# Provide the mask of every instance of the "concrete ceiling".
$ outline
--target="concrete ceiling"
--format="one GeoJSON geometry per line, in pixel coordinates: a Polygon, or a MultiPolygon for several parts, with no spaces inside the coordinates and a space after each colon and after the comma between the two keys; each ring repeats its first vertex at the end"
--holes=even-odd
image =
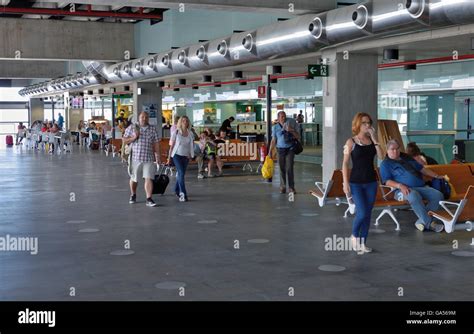
{"type": "MultiPolygon", "coordinates": [[[[150,0],[134,1],[112,0],[83,0],[75,1],[41,0],[42,3],[50,3],[60,6],[73,3],[78,4],[85,4],[107,6],[118,8],[122,7],[179,9],[184,3],[184,8],[197,9],[227,10],[244,11],[284,12],[292,11],[293,14],[298,14],[312,12],[321,12],[330,10],[336,8],[337,0],[293,0],[290,2],[283,0],[241,0],[237,1],[221,0],[204,0],[200,1],[196,0],[189,1],[185,0],[174,0],[162,1],[150,0]]],[[[357,3],[357,0],[347,0],[340,3],[346,4],[357,3]]]]}
{"type": "MultiPolygon", "coordinates": [[[[54,1],[42,0],[38,1],[34,0],[1,0],[0,5],[10,8],[21,9],[28,11],[32,11],[44,9],[57,10],[62,10],[67,12],[72,16],[37,14],[27,14],[5,13],[0,12],[0,18],[5,17],[9,17],[31,19],[41,19],[78,21],[99,22],[128,23],[136,23],[143,20],[139,18],[135,19],[107,17],[105,14],[104,17],[88,16],[77,16],[71,15],[76,11],[85,11],[89,10],[88,5],[91,5],[90,11],[100,12],[137,13],[140,11],[144,14],[161,14],[167,9],[162,7],[157,6],[155,2],[152,7],[145,4],[138,6],[134,6],[125,1],[121,1],[119,5],[114,1],[54,1]]],[[[157,23],[162,20],[156,20],[157,23]]]]}

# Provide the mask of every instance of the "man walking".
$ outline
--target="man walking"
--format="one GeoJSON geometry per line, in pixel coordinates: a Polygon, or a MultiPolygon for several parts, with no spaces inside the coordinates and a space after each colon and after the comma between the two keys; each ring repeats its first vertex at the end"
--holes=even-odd
{"type": "Polygon", "coordinates": [[[131,144],[132,151],[131,168],[132,172],[130,180],[130,184],[131,196],[129,201],[130,205],[136,203],[136,192],[140,173],[145,180],[144,188],[147,196],[146,205],[153,208],[157,204],[152,200],[153,186],[153,182],[156,172],[156,163],[160,163],[160,150],[158,133],[156,127],[149,124],[149,115],[145,112],[141,112],[139,116],[139,124],[132,124],[126,129],[123,140],[126,145],[131,144]]]}
{"type": "Polygon", "coordinates": [[[296,193],[294,183],[294,174],[293,170],[294,164],[294,158],[295,154],[292,148],[294,144],[293,139],[299,139],[299,135],[296,129],[296,120],[287,119],[285,112],[281,111],[278,114],[278,123],[275,124],[272,129],[272,139],[269,152],[272,152],[274,147],[276,146],[278,153],[278,162],[280,170],[280,193],[286,193],[286,184],[288,178],[289,193],[296,193]]]}

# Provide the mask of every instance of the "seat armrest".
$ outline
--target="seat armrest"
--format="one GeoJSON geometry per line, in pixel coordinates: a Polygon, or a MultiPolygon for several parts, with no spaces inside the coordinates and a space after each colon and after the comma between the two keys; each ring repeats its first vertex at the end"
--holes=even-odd
{"type": "Polygon", "coordinates": [[[398,190],[397,188],[384,185],[380,184],[381,189],[382,191],[382,195],[385,200],[387,200],[389,195],[390,195],[396,191],[397,190],[398,190]],[[382,189],[386,188],[390,189],[389,190],[386,194],[384,190],[382,189]]]}
{"type": "Polygon", "coordinates": [[[442,205],[454,205],[459,207],[460,204],[461,206],[461,202],[457,202],[445,201],[440,201],[439,204],[442,205]]]}

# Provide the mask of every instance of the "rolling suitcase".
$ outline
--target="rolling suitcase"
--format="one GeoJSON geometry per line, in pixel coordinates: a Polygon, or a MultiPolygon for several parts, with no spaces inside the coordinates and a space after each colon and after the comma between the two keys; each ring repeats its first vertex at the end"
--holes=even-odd
{"type": "MultiPolygon", "coordinates": [[[[164,194],[169,183],[169,177],[161,172],[158,173],[160,174],[155,175],[155,178],[153,182],[153,194],[159,194],[163,195],[164,194]]],[[[159,165],[158,167],[158,171],[162,170],[162,169],[159,165]]],[[[164,165],[163,168],[164,170],[164,165]]]]}
{"type": "Polygon", "coordinates": [[[7,135],[6,138],[6,145],[9,146],[13,146],[14,142],[13,144],[13,136],[9,135],[7,135]]]}

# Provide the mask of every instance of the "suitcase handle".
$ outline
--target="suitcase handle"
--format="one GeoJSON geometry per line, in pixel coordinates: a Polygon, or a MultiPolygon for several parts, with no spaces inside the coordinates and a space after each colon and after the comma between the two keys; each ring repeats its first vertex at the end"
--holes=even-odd
{"type": "Polygon", "coordinates": [[[154,175],[160,175],[158,176],[165,174],[166,176],[166,173],[164,173],[166,166],[166,164],[164,163],[158,164],[160,163],[156,163],[157,167],[157,173],[154,175]]]}

